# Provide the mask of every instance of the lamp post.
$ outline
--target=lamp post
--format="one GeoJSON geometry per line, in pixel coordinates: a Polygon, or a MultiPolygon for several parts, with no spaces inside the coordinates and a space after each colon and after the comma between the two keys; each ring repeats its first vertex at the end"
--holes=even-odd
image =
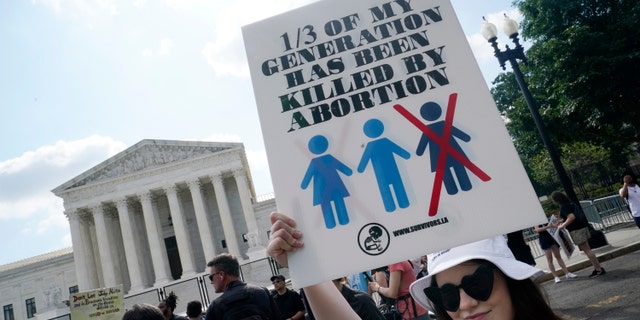
{"type": "Polygon", "coordinates": [[[506,70],[504,62],[509,61],[518,84],[522,92],[536,126],[538,132],[546,148],[566,194],[573,203],[580,204],[575,193],[571,182],[562,164],[557,152],[550,139],[545,125],[543,122],[535,102],[529,90],[519,66],[518,59],[526,63],[527,61],[524,50],[519,41],[518,34],[518,25],[516,21],[506,16],[503,27],[505,34],[511,38],[516,47],[512,49],[506,44],[504,52],[498,48],[497,37],[497,30],[495,25],[485,20],[482,27],[481,32],[484,38],[490,43],[494,50],[494,53],[500,64],[503,70],[506,70]]]}

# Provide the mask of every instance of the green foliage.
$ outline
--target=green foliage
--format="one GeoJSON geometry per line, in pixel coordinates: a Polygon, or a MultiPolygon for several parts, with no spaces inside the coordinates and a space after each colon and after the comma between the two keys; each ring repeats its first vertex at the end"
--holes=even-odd
{"type": "Polygon", "coordinates": [[[549,125],[554,128],[557,138],[564,142],[575,140],[587,141],[622,151],[632,143],[640,141],[640,109],[637,105],[640,101],[640,18],[640,6],[636,0],[576,0],[568,1],[546,0],[521,0],[516,2],[524,16],[522,35],[535,43],[526,54],[531,62],[529,84],[537,90],[537,102],[545,111],[549,125]]]}
{"type": "Polygon", "coordinates": [[[541,205],[543,209],[548,218],[551,214],[557,214],[559,211],[559,207],[549,199],[543,201],[541,201],[541,205]]]}
{"type": "MultiPolygon", "coordinates": [[[[561,149],[561,157],[564,166],[567,171],[571,171],[595,163],[603,164],[606,168],[611,168],[609,157],[609,150],[603,147],[589,144],[584,142],[576,142],[570,145],[563,145],[561,149]]],[[[545,181],[555,179],[556,173],[549,157],[545,151],[534,156],[531,165],[532,175],[536,180],[545,181]]]]}
{"type": "MultiPolygon", "coordinates": [[[[599,162],[612,170],[619,170],[627,165],[629,155],[635,151],[630,146],[640,145],[640,7],[637,0],[517,0],[513,3],[523,12],[522,37],[534,42],[527,52],[528,63],[520,66],[554,145],[561,151],[563,163],[569,169],[590,162],[599,162]]],[[[556,179],[545,148],[538,135],[535,125],[512,72],[506,72],[497,77],[491,90],[499,110],[506,121],[507,128],[538,193],[546,194],[548,190],[540,187],[556,179]]]]}
{"type": "MultiPolygon", "coordinates": [[[[603,147],[593,145],[583,142],[575,142],[570,145],[563,145],[560,152],[562,155],[560,160],[568,173],[594,163],[598,163],[607,168],[612,168],[611,161],[609,161],[609,150],[603,147]]],[[[543,151],[534,156],[531,165],[531,174],[534,179],[540,181],[551,181],[555,179],[557,175],[547,151],[543,151]]]]}

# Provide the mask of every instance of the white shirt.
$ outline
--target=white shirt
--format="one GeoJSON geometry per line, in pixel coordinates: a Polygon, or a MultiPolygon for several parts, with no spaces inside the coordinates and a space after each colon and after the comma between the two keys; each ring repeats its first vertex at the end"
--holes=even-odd
{"type": "MultiPolygon", "coordinates": [[[[627,194],[628,196],[626,200],[629,206],[629,208],[631,212],[634,217],[640,217],[640,186],[637,184],[632,187],[631,186],[627,186],[627,194]]],[[[622,192],[623,188],[622,187],[619,191],[619,192],[622,197],[622,192]]]]}

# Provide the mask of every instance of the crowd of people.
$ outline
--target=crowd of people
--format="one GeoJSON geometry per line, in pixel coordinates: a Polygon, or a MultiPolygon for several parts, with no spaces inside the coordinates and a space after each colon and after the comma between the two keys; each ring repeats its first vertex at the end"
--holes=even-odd
{"type": "MultiPolygon", "coordinates": [[[[188,320],[259,319],[294,320],[321,319],[371,319],[375,320],[402,319],[463,319],[471,317],[481,318],[490,312],[493,319],[562,319],[550,306],[536,280],[544,272],[536,267],[520,230],[504,236],[498,236],[363,272],[368,280],[367,292],[351,287],[346,277],[309,286],[298,291],[288,288],[284,275],[274,275],[271,279],[273,290],[243,282],[239,277],[240,268],[238,260],[230,254],[221,254],[208,262],[210,281],[216,293],[222,293],[204,310],[199,300],[187,303],[187,318],[174,314],[179,298],[172,292],[156,306],[138,303],[124,313],[123,320],[188,320]]],[[[545,254],[549,269],[556,283],[561,281],[561,275],[569,279],[578,277],[569,271],[560,253],[561,245],[565,251],[574,244],[586,255],[594,268],[589,279],[606,274],[589,245],[588,222],[580,206],[572,203],[564,193],[554,192],[550,197],[559,207],[559,215],[549,215],[549,222],[533,227],[539,235],[539,243],[545,254]],[[555,269],[554,257],[563,274],[555,269]],[[567,232],[571,238],[561,238],[567,232]]],[[[301,231],[296,228],[296,221],[288,215],[275,212],[270,215],[271,225],[271,238],[266,252],[281,265],[288,266],[288,254],[304,247],[301,231]]],[[[636,223],[640,229],[640,189],[633,174],[625,174],[623,187],[619,190],[620,196],[626,200],[636,223]]]]}

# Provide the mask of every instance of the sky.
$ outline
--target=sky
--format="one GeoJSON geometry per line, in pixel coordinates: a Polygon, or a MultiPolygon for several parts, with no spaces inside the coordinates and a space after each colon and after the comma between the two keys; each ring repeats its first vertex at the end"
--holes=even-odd
{"type": "MultiPolygon", "coordinates": [[[[308,0],[0,0],[0,137],[0,232],[5,240],[0,243],[0,266],[71,246],[71,236],[62,201],[51,190],[143,139],[211,141],[244,143],[257,196],[273,192],[241,32],[241,26],[314,2],[308,0]]],[[[510,5],[512,0],[451,0],[478,63],[488,85],[502,71],[488,44],[480,34],[483,16],[498,26],[502,24],[504,12],[519,22],[522,15],[510,5]]],[[[506,44],[508,39],[499,30],[499,43],[506,44]]]]}

